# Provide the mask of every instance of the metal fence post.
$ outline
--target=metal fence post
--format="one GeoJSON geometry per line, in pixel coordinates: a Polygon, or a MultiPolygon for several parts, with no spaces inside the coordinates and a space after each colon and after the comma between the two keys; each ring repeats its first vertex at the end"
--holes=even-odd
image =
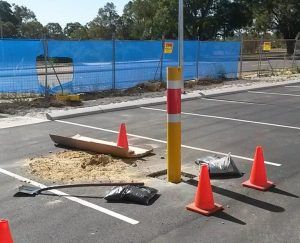
{"type": "Polygon", "coordinates": [[[198,80],[199,76],[199,56],[200,52],[199,54],[200,50],[200,39],[198,35],[197,42],[197,46],[196,61],[196,81],[198,80]]]}
{"type": "Polygon", "coordinates": [[[115,91],[116,87],[116,45],[115,32],[112,37],[113,37],[112,42],[112,90],[115,91]]]}
{"type": "Polygon", "coordinates": [[[242,79],[243,65],[243,50],[244,40],[244,36],[242,35],[241,41],[240,56],[240,64],[239,75],[239,79],[242,79]]]}
{"type": "Polygon", "coordinates": [[[48,83],[48,43],[46,38],[44,38],[43,41],[44,57],[45,73],[45,96],[47,97],[49,96],[48,83]]]}
{"type": "Polygon", "coordinates": [[[261,38],[259,42],[259,54],[258,69],[257,76],[260,77],[261,68],[262,60],[262,50],[263,38],[261,38]]]}
{"type": "Polygon", "coordinates": [[[300,37],[300,32],[298,32],[297,36],[295,38],[295,42],[294,51],[292,59],[292,70],[295,66],[296,70],[298,68],[297,64],[297,60],[295,58],[297,51],[297,47],[300,37]]]}
{"type": "Polygon", "coordinates": [[[165,39],[164,35],[162,38],[162,51],[160,63],[160,80],[162,83],[163,79],[163,67],[164,53],[165,39]]]}

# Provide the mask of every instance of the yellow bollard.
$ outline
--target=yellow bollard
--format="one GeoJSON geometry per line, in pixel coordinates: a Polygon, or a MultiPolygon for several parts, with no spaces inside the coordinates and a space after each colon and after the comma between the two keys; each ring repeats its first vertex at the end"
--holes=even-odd
{"type": "Polygon", "coordinates": [[[177,183],[181,182],[181,98],[182,76],[182,69],[179,67],[168,67],[167,70],[167,111],[168,115],[167,128],[167,176],[168,182],[177,183]]]}

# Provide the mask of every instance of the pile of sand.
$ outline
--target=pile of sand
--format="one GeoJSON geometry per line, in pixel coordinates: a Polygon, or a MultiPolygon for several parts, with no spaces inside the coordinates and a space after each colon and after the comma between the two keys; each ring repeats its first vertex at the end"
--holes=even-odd
{"type": "Polygon", "coordinates": [[[141,177],[135,168],[138,161],[127,159],[126,160],[113,158],[112,156],[108,155],[91,153],[80,151],[64,151],[53,154],[51,154],[37,158],[31,158],[26,161],[30,173],[40,178],[54,182],[84,182],[117,181],[124,181],[129,182],[139,180],[141,177]]]}

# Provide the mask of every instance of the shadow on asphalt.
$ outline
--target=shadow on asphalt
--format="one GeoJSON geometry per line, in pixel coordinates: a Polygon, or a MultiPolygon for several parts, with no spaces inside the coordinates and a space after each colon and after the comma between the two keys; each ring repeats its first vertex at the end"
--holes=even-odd
{"type": "Polygon", "coordinates": [[[230,215],[223,211],[221,211],[216,213],[212,216],[215,217],[225,220],[235,223],[242,225],[246,225],[246,223],[245,222],[230,215]]]}
{"type": "MultiPolygon", "coordinates": [[[[212,185],[212,188],[213,192],[242,202],[268,211],[273,212],[283,212],[286,210],[285,209],[279,206],[269,203],[256,199],[250,197],[239,193],[235,192],[222,188],[215,186],[212,185]]],[[[186,181],[186,183],[197,187],[198,183],[199,182],[193,179],[189,179],[191,180],[186,181]]]]}
{"type": "Polygon", "coordinates": [[[299,198],[299,196],[295,194],[293,194],[289,192],[285,191],[275,187],[274,187],[269,190],[270,192],[283,195],[296,198],[299,198]]]}

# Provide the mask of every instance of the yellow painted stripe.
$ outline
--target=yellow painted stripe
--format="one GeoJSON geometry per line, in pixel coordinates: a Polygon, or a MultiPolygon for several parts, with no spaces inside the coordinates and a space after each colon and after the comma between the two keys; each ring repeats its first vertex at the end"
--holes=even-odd
{"type": "Polygon", "coordinates": [[[167,130],[167,177],[169,182],[175,183],[179,183],[181,180],[181,123],[179,122],[177,123],[168,123],[167,130]]]}
{"type": "Polygon", "coordinates": [[[182,80],[182,69],[179,67],[168,67],[167,70],[167,80],[170,81],[175,81],[182,80]]]}

